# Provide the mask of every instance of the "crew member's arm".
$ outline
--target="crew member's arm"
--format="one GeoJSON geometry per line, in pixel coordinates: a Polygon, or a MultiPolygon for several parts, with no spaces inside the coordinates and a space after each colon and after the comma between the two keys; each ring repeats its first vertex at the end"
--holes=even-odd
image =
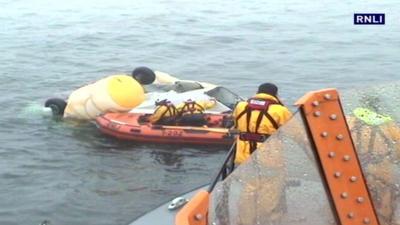
{"type": "Polygon", "coordinates": [[[280,109],[280,114],[277,121],[278,125],[281,126],[283,125],[291,119],[293,115],[287,107],[282,106],[281,111],[280,109]]]}
{"type": "Polygon", "coordinates": [[[235,129],[239,129],[239,125],[237,119],[240,113],[244,110],[246,103],[247,102],[238,102],[232,114],[233,116],[234,123],[234,127],[235,129]]]}

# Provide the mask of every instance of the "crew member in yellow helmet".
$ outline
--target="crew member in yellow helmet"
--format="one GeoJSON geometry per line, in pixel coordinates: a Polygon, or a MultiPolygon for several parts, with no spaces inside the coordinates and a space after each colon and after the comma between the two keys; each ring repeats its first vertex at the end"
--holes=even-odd
{"type": "Polygon", "coordinates": [[[153,71],[146,67],[138,67],[133,71],[131,76],[123,74],[117,75],[112,75],[82,87],[72,92],[65,103],[62,99],[49,99],[44,106],[52,108],[53,114],[61,115],[65,118],[70,118],[86,120],[90,120],[103,113],[108,112],[127,112],[139,105],[145,100],[143,85],[152,83],[155,79],[155,75],[153,71]]]}

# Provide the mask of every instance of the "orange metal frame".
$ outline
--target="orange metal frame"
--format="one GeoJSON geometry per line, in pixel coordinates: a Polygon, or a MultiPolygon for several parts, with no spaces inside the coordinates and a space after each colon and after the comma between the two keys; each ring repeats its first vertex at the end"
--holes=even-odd
{"type": "MultiPolygon", "coordinates": [[[[296,103],[300,108],[305,123],[309,133],[309,137],[315,151],[316,159],[319,163],[321,171],[322,178],[330,198],[332,207],[337,219],[337,224],[344,225],[368,224],[373,225],[380,225],[367,187],[345,117],[340,101],[338,93],[335,89],[325,89],[319,91],[311,92],[299,99],[296,103]]],[[[195,197],[178,212],[175,222],[176,225],[207,225],[207,218],[210,193],[203,191],[198,193],[195,197]]]]}
{"type": "Polygon", "coordinates": [[[300,107],[305,123],[309,130],[310,138],[322,170],[324,180],[330,196],[334,210],[338,219],[338,224],[344,225],[363,224],[379,225],[379,224],[373,204],[371,200],[352,139],[340,101],[338,93],[335,89],[326,89],[309,93],[297,101],[296,105],[300,107]]]}
{"type": "Polygon", "coordinates": [[[190,202],[189,202],[178,212],[176,217],[175,220],[175,224],[178,225],[207,225],[207,221],[209,202],[209,193],[206,191],[200,191],[192,198],[190,202]]]}

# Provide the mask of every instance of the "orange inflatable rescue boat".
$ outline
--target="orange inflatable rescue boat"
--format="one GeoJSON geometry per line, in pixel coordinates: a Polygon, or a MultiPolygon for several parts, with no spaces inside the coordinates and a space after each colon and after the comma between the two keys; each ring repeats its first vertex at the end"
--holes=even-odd
{"type": "Polygon", "coordinates": [[[146,121],[146,117],[150,116],[150,114],[134,113],[106,113],[96,118],[96,123],[102,133],[112,136],[116,138],[141,142],[180,144],[209,145],[231,145],[234,140],[234,136],[229,133],[229,127],[231,123],[228,115],[224,114],[201,114],[208,123],[204,126],[178,126],[156,125],[146,121]]]}

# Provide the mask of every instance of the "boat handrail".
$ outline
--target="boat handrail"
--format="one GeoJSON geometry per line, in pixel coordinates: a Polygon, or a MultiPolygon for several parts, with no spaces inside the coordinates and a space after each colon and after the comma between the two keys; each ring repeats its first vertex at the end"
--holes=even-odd
{"type": "Polygon", "coordinates": [[[220,179],[223,180],[231,173],[232,173],[235,167],[234,162],[235,155],[236,151],[236,146],[237,142],[235,141],[232,145],[227,154],[221,166],[216,175],[212,181],[208,189],[208,192],[211,193],[220,179]]]}

